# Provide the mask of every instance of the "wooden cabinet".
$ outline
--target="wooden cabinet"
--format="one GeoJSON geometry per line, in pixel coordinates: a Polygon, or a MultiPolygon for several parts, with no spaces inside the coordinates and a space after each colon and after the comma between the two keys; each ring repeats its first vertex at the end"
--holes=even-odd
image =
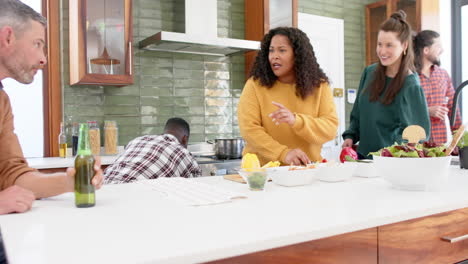
{"type": "Polygon", "coordinates": [[[369,65],[378,61],[376,53],[377,36],[380,24],[390,17],[392,13],[402,9],[407,15],[407,20],[414,31],[418,31],[426,29],[439,30],[438,14],[439,8],[439,0],[382,0],[377,2],[366,5],[366,63],[369,65]]]}
{"type": "Polygon", "coordinates": [[[132,61],[133,57],[132,46],[132,0],[104,0],[100,1],[82,0],[69,0],[69,47],[70,69],[70,85],[88,84],[121,86],[128,85],[133,83],[133,78],[132,61]]]}
{"type": "Polygon", "coordinates": [[[457,210],[402,222],[331,237],[263,251],[210,262],[210,264],[259,263],[316,263],[320,264],[343,263],[375,263],[392,264],[397,263],[430,264],[457,263],[468,259],[468,208],[457,210]],[[452,243],[447,240],[452,237],[452,243]]]}
{"type": "Polygon", "coordinates": [[[281,264],[300,263],[328,264],[341,263],[355,263],[364,264],[377,263],[377,228],[373,228],[364,230],[322,239],[298,244],[244,255],[211,262],[211,264],[234,264],[241,263],[246,264],[269,263],[281,264]]]}
{"type": "Polygon", "coordinates": [[[411,263],[415,264],[419,263],[423,263],[427,264],[432,263],[454,263],[468,259],[468,238],[457,242],[451,243],[443,240],[442,237],[459,237],[468,234],[468,208],[458,210],[403,222],[379,227],[378,231],[379,263],[411,263]]]}
{"type": "MultiPolygon", "coordinates": [[[[288,26],[297,27],[297,0],[249,0],[244,3],[245,9],[245,36],[246,40],[250,40],[261,41],[264,35],[272,28],[280,26],[288,26]]],[[[258,53],[255,51],[250,51],[245,54],[245,72],[247,77],[258,53]]]]}

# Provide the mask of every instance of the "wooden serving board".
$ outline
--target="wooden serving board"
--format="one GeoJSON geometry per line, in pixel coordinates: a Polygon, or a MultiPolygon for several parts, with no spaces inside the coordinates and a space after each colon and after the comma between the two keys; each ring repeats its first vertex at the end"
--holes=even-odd
{"type": "MultiPolygon", "coordinates": [[[[242,177],[238,174],[228,174],[223,176],[224,179],[240,183],[246,184],[246,183],[242,177]]],[[[271,181],[271,179],[268,179],[268,181],[271,181]]]]}
{"type": "Polygon", "coordinates": [[[224,179],[232,181],[241,183],[246,184],[246,183],[243,179],[239,174],[228,174],[223,176],[224,179]]]}

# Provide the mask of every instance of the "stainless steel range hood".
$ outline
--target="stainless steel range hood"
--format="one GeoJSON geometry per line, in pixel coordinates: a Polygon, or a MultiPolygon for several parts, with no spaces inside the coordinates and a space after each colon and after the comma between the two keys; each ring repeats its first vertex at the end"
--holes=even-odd
{"type": "Polygon", "coordinates": [[[226,38],[219,38],[217,35],[217,0],[185,0],[185,33],[161,31],[139,42],[139,48],[147,50],[164,51],[171,52],[223,56],[227,56],[246,51],[257,50],[260,48],[260,43],[256,41],[226,38]]]}

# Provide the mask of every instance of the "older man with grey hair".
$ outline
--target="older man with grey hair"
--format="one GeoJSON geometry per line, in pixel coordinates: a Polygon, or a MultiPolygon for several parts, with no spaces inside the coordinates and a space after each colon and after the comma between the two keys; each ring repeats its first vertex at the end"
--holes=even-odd
{"type": "MultiPolygon", "coordinates": [[[[0,214],[15,212],[23,212],[29,210],[35,198],[47,197],[74,191],[74,178],[75,170],[69,167],[65,173],[43,174],[34,169],[29,167],[24,157],[17,137],[14,133],[13,116],[9,99],[3,88],[1,81],[6,78],[12,78],[19,82],[26,84],[31,83],[38,70],[43,68],[47,61],[45,53],[45,37],[46,19],[28,6],[17,0],[0,0],[0,143],[1,148],[0,155],[0,214]]],[[[98,189],[101,185],[103,179],[99,160],[95,167],[96,174],[92,182],[98,189]]]]}

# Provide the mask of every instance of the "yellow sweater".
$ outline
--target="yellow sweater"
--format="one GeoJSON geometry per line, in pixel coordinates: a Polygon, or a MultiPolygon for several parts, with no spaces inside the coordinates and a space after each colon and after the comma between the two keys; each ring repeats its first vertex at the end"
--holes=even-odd
{"type": "Polygon", "coordinates": [[[320,153],[323,144],[333,139],[337,134],[338,121],[335,106],[329,85],[324,83],[304,100],[295,94],[295,84],[287,84],[277,81],[270,90],[251,78],[245,84],[238,106],[238,117],[240,132],[246,143],[243,154],[248,153],[255,153],[259,157],[261,164],[271,161],[279,160],[283,162],[286,155],[290,150],[298,148],[305,152],[312,161],[322,160],[320,153]],[[292,127],[285,123],[276,125],[268,115],[278,109],[271,101],[279,102],[295,114],[296,120],[292,127]]]}

